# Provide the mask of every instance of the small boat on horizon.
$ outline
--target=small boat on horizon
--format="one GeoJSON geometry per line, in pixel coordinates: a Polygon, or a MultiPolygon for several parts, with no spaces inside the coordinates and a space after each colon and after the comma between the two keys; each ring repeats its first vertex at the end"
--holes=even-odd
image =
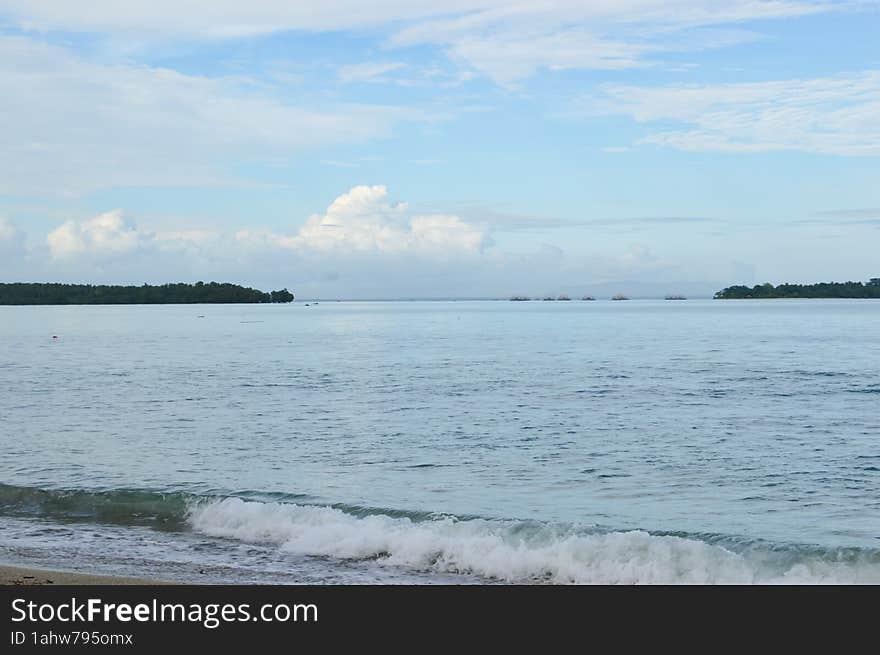
{"type": "Polygon", "coordinates": [[[611,300],[616,301],[621,301],[628,300],[630,299],[626,296],[621,294],[617,294],[611,298],[611,300]]]}

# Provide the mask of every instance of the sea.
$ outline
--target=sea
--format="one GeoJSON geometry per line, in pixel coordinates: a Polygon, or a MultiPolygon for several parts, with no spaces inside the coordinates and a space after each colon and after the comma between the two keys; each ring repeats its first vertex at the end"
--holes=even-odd
{"type": "Polygon", "coordinates": [[[421,584],[880,583],[880,302],[867,300],[705,300],[311,302],[282,305],[203,305],[0,307],[0,560],[2,564],[202,583],[421,584]]]}

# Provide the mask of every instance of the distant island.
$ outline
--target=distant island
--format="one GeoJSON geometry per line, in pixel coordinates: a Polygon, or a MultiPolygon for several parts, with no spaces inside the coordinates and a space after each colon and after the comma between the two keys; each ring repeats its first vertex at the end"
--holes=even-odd
{"type": "Polygon", "coordinates": [[[714,294],[714,299],[764,299],[797,298],[880,298],[880,278],[872,278],[868,283],[856,282],[829,282],[803,285],[799,284],[782,284],[777,286],[767,283],[750,287],[742,285],[728,287],[714,294]]]}
{"type": "Polygon", "coordinates": [[[83,285],[52,283],[0,283],[0,305],[97,305],[134,304],[190,304],[213,303],[288,303],[294,301],[294,295],[286,289],[268,292],[232,284],[212,282],[206,283],[200,281],[194,284],[177,283],[154,286],[83,285]]]}

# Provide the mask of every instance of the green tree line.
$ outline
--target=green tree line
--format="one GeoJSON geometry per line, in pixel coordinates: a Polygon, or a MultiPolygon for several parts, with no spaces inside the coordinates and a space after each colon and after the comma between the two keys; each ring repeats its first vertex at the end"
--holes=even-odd
{"type": "Polygon", "coordinates": [[[294,295],[286,289],[268,292],[232,284],[212,282],[206,283],[200,281],[194,284],[181,283],[152,286],[86,285],[51,283],[0,283],[0,305],[56,305],[79,304],[183,304],[206,303],[288,303],[294,300],[294,295]]]}
{"type": "Polygon", "coordinates": [[[758,299],[781,298],[880,298],[880,278],[873,278],[867,283],[849,281],[845,282],[828,282],[813,284],[791,284],[787,283],[776,286],[767,283],[751,287],[740,285],[728,287],[716,293],[714,297],[718,299],[758,299]]]}

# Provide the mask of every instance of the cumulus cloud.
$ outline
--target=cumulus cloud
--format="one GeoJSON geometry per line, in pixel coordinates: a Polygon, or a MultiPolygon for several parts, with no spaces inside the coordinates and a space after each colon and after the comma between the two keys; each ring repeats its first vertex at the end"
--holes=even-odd
{"type": "Polygon", "coordinates": [[[0,252],[8,255],[18,251],[22,248],[24,240],[24,233],[18,228],[16,224],[4,216],[0,215],[0,252]]]}
{"type": "Polygon", "coordinates": [[[191,244],[203,244],[217,239],[219,235],[215,232],[209,230],[191,229],[179,230],[156,232],[153,238],[156,242],[172,244],[178,243],[191,244]]]}
{"type": "MultiPolygon", "coordinates": [[[[311,215],[295,233],[286,234],[260,229],[242,229],[226,234],[204,229],[148,230],[138,226],[120,210],[112,210],[83,221],[68,220],[51,231],[45,239],[53,258],[69,259],[79,256],[97,256],[130,255],[138,251],[154,254],[186,251],[213,258],[240,258],[270,251],[294,251],[302,255],[332,255],[344,258],[350,255],[370,255],[383,256],[406,255],[430,256],[436,258],[480,253],[491,244],[487,226],[468,222],[455,215],[414,213],[406,203],[390,201],[386,186],[355,186],[334,200],[323,214],[311,215]]],[[[17,233],[11,223],[0,220],[0,244],[17,233]]]]}
{"type": "Polygon", "coordinates": [[[117,255],[129,253],[139,248],[154,237],[139,231],[137,227],[123,216],[121,210],[114,210],[99,215],[83,222],[67,221],[49,233],[45,239],[54,258],[63,258],[81,254],[96,255],[117,255]]]}
{"type": "MultiPolygon", "coordinates": [[[[535,296],[564,293],[611,296],[615,293],[659,295],[672,292],[692,295],[716,290],[730,279],[730,235],[702,235],[700,254],[660,243],[638,241],[626,248],[617,236],[584,250],[537,243],[518,251],[493,247],[474,248],[475,241],[461,240],[460,221],[435,214],[419,228],[416,215],[403,205],[390,203],[384,193],[363,186],[361,193],[345,193],[336,207],[313,218],[318,226],[329,215],[334,215],[334,225],[362,224],[378,205],[386,215],[370,225],[391,226],[398,239],[408,231],[417,236],[402,239],[408,246],[385,248],[389,240],[376,236],[373,227],[365,231],[372,236],[327,244],[304,238],[292,245],[278,239],[298,239],[311,233],[298,231],[289,236],[260,231],[237,235],[186,229],[184,224],[178,232],[151,231],[127,222],[112,212],[84,221],[63,223],[55,233],[55,245],[68,255],[51,257],[49,248],[31,248],[24,259],[0,256],[0,271],[6,279],[136,284],[207,279],[227,280],[265,288],[289,287],[301,298],[496,297],[517,293],[535,296]]],[[[797,269],[761,269],[760,279],[815,278],[817,262],[825,266],[828,243],[823,230],[810,232],[811,227],[800,224],[791,226],[785,236],[799,239],[797,269]]],[[[857,279],[870,277],[877,258],[870,226],[855,226],[847,250],[848,276],[857,279]]],[[[759,227],[735,236],[742,245],[736,251],[758,259],[767,249],[767,228],[759,227]]]]}
{"type": "MultiPolygon", "coordinates": [[[[301,296],[374,297],[464,295],[479,293],[502,278],[502,257],[492,249],[487,227],[451,214],[418,212],[403,202],[392,201],[385,186],[356,186],[334,199],[324,211],[311,216],[287,232],[255,228],[217,231],[180,220],[173,226],[163,217],[160,228],[144,218],[139,225],[116,209],[84,220],[68,220],[55,227],[45,239],[45,247],[31,247],[27,273],[33,279],[117,283],[160,283],[172,280],[221,279],[274,288],[287,285],[301,296]]],[[[0,236],[9,231],[5,222],[0,224],[0,236]]],[[[21,276],[22,267],[12,266],[15,276],[21,276]]]]}
{"type": "Polygon", "coordinates": [[[880,153],[880,71],[872,70],[833,77],[748,83],[646,87],[623,85],[606,85],[601,95],[582,99],[581,108],[585,113],[623,113],[642,123],[678,123],[679,129],[663,129],[645,137],[641,142],[691,151],[738,152],[801,151],[843,155],[875,155],[880,153]]]}
{"type": "Polygon", "coordinates": [[[370,186],[357,186],[336,198],[324,214],[312,215],[294,236],[240,231],[236,238],[243,242],[259,242],[293,250],[342,253],[349,252],[370,252],[390,254],[415,252],[441,255],[459,252],[478,252],[488,245],[488,235],[485,227],[466,222],[454,215],[438,214],[414,214],[406,203],[394,203],[389,200],[387,188],[382,185],[370,186]]]}
{"type": "Polygon", "coordinates": [[[18,231],[17,227],[8,219],[4,216],[0,216],[0,243],[6,243],[11,241],[16,238],[18,231]]]}

